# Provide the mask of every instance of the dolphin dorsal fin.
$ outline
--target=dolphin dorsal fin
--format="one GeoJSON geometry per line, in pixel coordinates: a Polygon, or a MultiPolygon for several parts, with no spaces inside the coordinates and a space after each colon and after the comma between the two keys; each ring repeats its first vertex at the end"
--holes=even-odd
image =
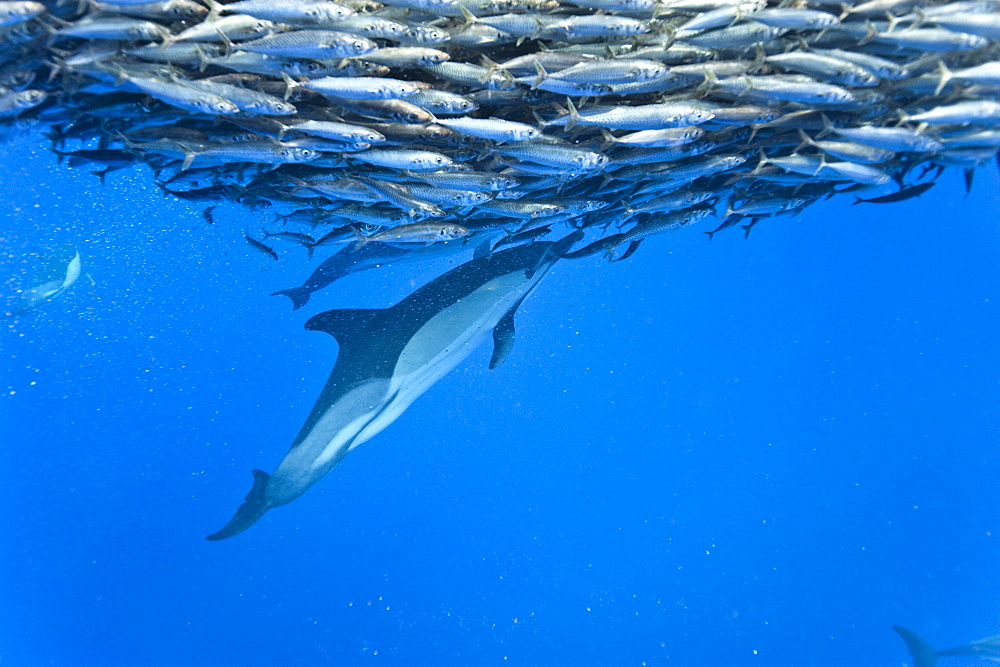
{"type": "Polygon", "coordinates": [[[347,341],[362,335],[369,330],[374,321],[385,311],[381,309],[337,309],[319,313],[308,320],[305,324],[305,329],[312,331],[323,331],[331,335],[342,345],[347,341]]]}

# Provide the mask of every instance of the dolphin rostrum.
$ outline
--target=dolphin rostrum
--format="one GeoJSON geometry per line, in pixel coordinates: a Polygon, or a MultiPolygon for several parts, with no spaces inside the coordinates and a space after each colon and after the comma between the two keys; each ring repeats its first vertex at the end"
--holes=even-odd
{"type": "Polygon", "coordinates": [[[469,261],[431,281],[388,309],[330,310],[308,319],[305,329],[330,332],[340,344],[335,366],[317,401],[286,456],[271,475],[255,469],[253,487],[230,521],[207,540],[223,540],[246,530],[268,510],[295,500],[340,462],[346,454],[387,427],[422,393],[470,354],[491,329],[496,343],[490,367],[499,366],[513,346],[513,313],[551,267],[583,234],[576,232],[557,242],[540,242],[503,251],[469,261]]]}

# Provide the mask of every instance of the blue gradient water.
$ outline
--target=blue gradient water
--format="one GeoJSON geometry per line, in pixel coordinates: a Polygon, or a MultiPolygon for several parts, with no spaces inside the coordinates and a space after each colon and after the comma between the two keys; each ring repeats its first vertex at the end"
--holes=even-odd
{"type": "Polygon", "coordinates": [[[1000,189],[994,165],[980,172],[970,197],[953,171],[923,198],[896,205],[850,205],[847,197],[757,225],[746,242],[738,229],[708,241],[698,228],[649,239],[632,259],[611,265],[598,257],[559,263],[518,313],[518,341],[506,365],[489,372],[487,345],[417,401],[395,424],[353,454],[308,493],[230,541],[209,544],[202,538],[223,525],[251,486],[250,468],[273,469],[297,432],[337,356],[333,339],[301,328],[308,316],[331,308],[388,306],[455,261],[354,275],[321,292],[300,312],[268,293],[300,283],[316,264],[291,245],[276,264],[246,246],[242,227],[259,228],[270,216],[219,207],[216,226],[205,225],[198,206],[164,198],[140,170],[113,173],[104,188],[86,172],[55,166],[51,155],[29,136],[2,146],[2,279],[8,297],[31,272],[35,249],[75,243],[89,276],[29,317],[1,322],[0,448],[4,479],[0,660],[9,665],[365,665],[902,665],[910,658],[891,625],[906,625],[940,649],[994,634],[1000,625],[998,469],[1000,189]]]}

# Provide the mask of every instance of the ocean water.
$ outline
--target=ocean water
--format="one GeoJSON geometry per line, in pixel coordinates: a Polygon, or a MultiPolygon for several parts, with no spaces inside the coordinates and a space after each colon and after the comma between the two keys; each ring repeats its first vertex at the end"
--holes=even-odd
{"type": "Polygon", "coordinates": [[[87,276],[30,316],[0,321],[0,448],[4,478],[0,660],[4,665],[904,665],[911,659],[892,625],[907,626],[941,649],[996,634],[1000,625],[998,400],[1000,396],[1000,189],[995,164],[980,171],[968,197],[959,172],[947,172],[927,195],[898,205],[851,205],[847,196],[812,207],[800,216],[762,221],[745,241],[738,228],[707,239],[708,224],[649,239],[634,257],[616,264],[599,257],[559,262],[518,312],[518,342],[505,364],[491,372],[487,344],[419,399],[398,421],[355,452],[299,500],[270,512],[246,533],[217,544],[202,539],[226,523],[251,486],[250,468],[274,469],[304,420],[336,358],[336,342],[301,326],[309,316],[332,308],[387,307],[457,261],[395,267],[349,276],[297,311],[270,292],[299,284],[315,266],[298,247],[284,246],[278,263],[252,251],[241,234],[270,222],[270,214],[220,208],[209,226],[196,205],[165,198],[139,169],[112,173],[103,187],[85,171],[59,166],[37,138],[25,135],[1,146],[0,277],[9,306],[45,248],[74,244],[87,276]]]}

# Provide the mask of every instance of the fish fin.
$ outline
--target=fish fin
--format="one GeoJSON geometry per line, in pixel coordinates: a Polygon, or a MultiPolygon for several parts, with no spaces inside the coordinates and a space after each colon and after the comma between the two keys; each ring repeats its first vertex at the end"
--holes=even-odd
{"type": "Polygon", "coordinates": [[[320,313],[307,320],[304,326],[306,330],[315,331],[323,331],[331,335],[342,345],[347,341],[357,337],[365,336],[370,329],[372,324],[384,313],[384,309],[336,309],[320,313]]]}
{"type": "Polygon", "coordinates": [[[804,130],[800,129],[798,131],[801,141],[801,143],[795,148],[794,153],[798,153],[802,149],[815,144],[814,140],[808,136],[804,130]]]}
{"type": "Polygon", "coordinates": [[[579,122],[581,118],[575,105],[568,96],[566,99],[569,118],[565,125],[565,129],[568,131],[579,122]]]}
{"type": "Polygon", "coordinates": [[[233,53],[234,49],[234,44],[226,34],[220,29],[216,27],[215,31],[222,40],[224,46],[224,50],[223,52],[225,56],[229,56],[233,53]]]}
{"type": "Polygon", "coordinates": [[[610,131],[605,128],[599,128],[602,136],[603,142],[601,146],[602,151],[606,149],[610,146],[617,143],[617,139],[610,131]]]}
{"type": "Polygon", "coordinates": [[[252,488],[245,498],[245,502],[241,504],[232,518],[221,530],[206,537],[207,541],[219,541],[236,535],[250,527],[266,513],[270,507],[267,503],[265,493],[269,478],[268,474],[259,470],[253,470],[254,481],[252,488]]]}
{"type": "Polygon", "coordinates": [[[181,167],[180,171],[186,171],[190,166],[194,160],[197,156],[197,154],[183,146],[183,151],[185,156],[181,167]]]}
{"type": "Polygon", "coordinates": [[[492,250],[489,239],[484,240],[484,241],[474,248],[473,259],[479,259],[483,257],[486,257],[492,254],[492,250]]]}
{"type": "Polygon", "coordinates": [[[349,225],[352,232],[353,232],[357,239],[354,249],[357,250],[361,249],[368,241],[369,243],[369,238],[363,234],[353,225],[349,225]]]}
{"type": "Polygon", "coordinates": [[[892,629],[904,640],[913,660],[913,667],[934,667],[939,657],[937,652],[925,641],[915,633],[907,629],[900,626],[893,626],[892,629]]]}
{"type": "Polygon", "coordinates": [[[198,66],[199,72],[204,72],[207,68],[210,63],[208,57],[199,45],[195,43],[194,49],[198,57],[198,66]]]}
{"type": "Polygon", "coordinates": [[[815,139],[821,138],[830,134],[836,134],[836,128],[830,120],[826,114],[821,112],[821,119],[823,126],[823,130],[816,135],[815,139]]]}
{"type": "Polygon", "coordinates": [[[760,170],[770,162],[767,157],[763,149],[760,149],[759,154],[759,159],[758,164],[755,169],[750,173],[755,176],[760,170]]]}
{"type": "MultiPolygon", "coordinates": [[[[285,84],[284,100],[287,101],[296,87],[301,87],[301,85],[289,76],[286,72],[282,71],[281,73],[282,79],[285,84]]],[[[287,127],[282,128],[282,135],[284,131],[287,127]]]]}
{"type": "Polygon", "coordinates": [[[217,19],[222,12],[224,6],[215,0],[204,0],[203,4],[207,6],[210,11],[202,21],[208,23],[217,19]]]}
{"type": "Polygon", "coordinates": [[[310,299],[312,291],[304,287],[297,287],[284,290],[280,290],[271,294],[272,296],[279,295],[286,296],[291,299],[293,306],[293,310],[297,310],[305,305],[310,299]]]}
{"type": "Polygon", "coordinates": [[[860,46],[867,44],[879,34],[877,28],[872,21],[866,19],[865,23],[867,30],[866,36],[859,40],[857,43],[860,46]]]}
{"type": "Polygon", "coordinates": [[[536,90],[541,83],[548,77],[548,74],[542,65],[536,59],[534,62],[535,69],[537,75],[535,80],[531,86],[531,90],[536,90]]]}
{"type": "Polygon", "coordinates": [[[458,5],[461,13],[462,21],[459,25],[463,27],[478,22],[478,18],[466,7],[463,5],[458,5]]]}
{"type": "Polygon", "coordinates": [[[489,369],[494,369],[501,365],[509,355],[513,348],[515,341],[515,335],[514,316],[517,309],[520,305],[520,299],[506,314],[493,329],[494,348],[489,365],[489,369]]]}
{"type": "Polygon", "coordinates": [[[615,262],[623,261],[629,257],[637,251],[641,243],[645,239],[639,239],[631,242],[627,250],[619,257],[617,259],[611,258],[610,261],[615,262]]]}
{"type": "Polygon", "coordinates": [[[947,86],[953,75],[946,65],[943,60],[939,60],[938,64],[939,66],[939,82],[935,90],[934,95],[936,96],[940,95],[941,91],[947,86]]]}
{"type": "Polygon", "coordinates": [[[113,170],[109,167],[101,170],[90,171],[89,173],[94,176],[98,177],[99,181],[102,186],[106,185],[105,180],[106,174],[113,170]]]}
{"type": "Polygon", "coordinates": [[[705,91],[710,89],[718,84],[719,80],[713,69],[709,66],[704,67],[704,80],[698,87],[698,91],[705,91]]]}

